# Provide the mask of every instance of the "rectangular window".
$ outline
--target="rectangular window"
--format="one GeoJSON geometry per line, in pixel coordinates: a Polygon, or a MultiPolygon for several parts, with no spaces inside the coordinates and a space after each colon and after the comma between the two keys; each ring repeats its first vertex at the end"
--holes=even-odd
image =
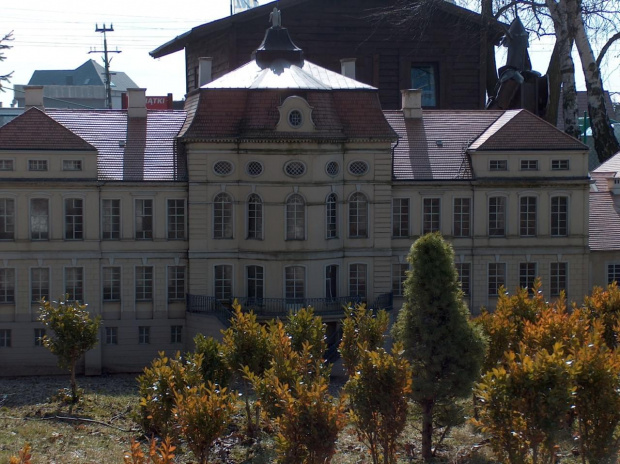
{"type": "Polygon", "coordinates": [[[459,262],[454,264],[458,274],[458,278],[464,295],[469,297],[471,293],[471,263],[459,262]]]}
{"type": "Polygon", "coordinates": [[[150,344],[150,327],[148,326],[139,326],[139,335],[138,340],[139,344],[150,344]]]}
{"type": "Polygon", "coordinates": [[[43,298],[50,299],[50,281],[49,268],[31,268],[31,302],[36,303],[40,302],[43,298]]]}
{"type": "Polygon", "coordinates": [[[137,199],[135,202],[135,238],[139,240],[151,240],[153,237],[153,200],[149,199],[137,199]]]}
{"type": "Polygon", "coordinates": [[[9,268],[2,268],[0,271],[0,303],[15,303],[15,269],[9,268]]]}
{"type": "Polygon", "coordinates": [[[64,200],[65,208],[65,240],[79,240],[83,239],[83,200],[78,198],[69,198],[64,200]]]}
{"type": "Polygon", "coordinates": [[[82,161],[80,160],[63,160],[63,171],[82,171],[82,161]]]}
{"type": "Polygon", "coordinates": [[[519,284],[520,288],[525,288],[531,293],[533,292],[534,282],[536,278],[537,274],[537,267],[536,263],[519,263],[519,284]]]}
{"type": "Polygon", "coordinates": [[[293,300],[301,299],[305,298],[305,268],[301,266],[290,266],[285,268],[285,297],[288,301],[293,300]]]}
{"type": "Polygon", "coordinates": [[[65,294],[69,294],[69,299],[72,300],[82,302],[84,301],[83,286],[83,267],[66,267],[65,270],[65,294]]]}
{"type": "Polygon", "coordinates": [[[492,237],[505,236],[505,229],[506,225],[505,221],[506,215],[506,197],[489,197],[489,236],[492,237]]]}
{"type": "Polygon", "coordinates": [[[440,198],[425,198],[423,201],[423,234],[425,234],[440,231],[440,198]]]}
{"type": "Polygon", "coordinates": [[[47,160],[28,160],[28,170],[31,171],[47,171],[48,169],[48,165],[47,160]]]}
{"type": "Polygon", "coordinates": [[[0,198],[0,240],[13,240],[15,232],[15,203],[14,199],[4,198],[0,198]]]}
{"type": "Polygon", "coordinates": [[[185,237],[185,200],[181,199],[167,199],[167,237],[171,240],[183,240],[185,237]]]}
{"type": "Polygon", "coordinates": [[[103,301],[121,301],[121,267],[103,267],[102,272],[103,281],[102,294],[103,301]]]}
{"type": "Polygon", "coordinates": [[[170,339],[170,343],[173,344],[178,344],[182,343],[183,326],[181,325],[173,325],[172,327],[171,325],[170,339]]]}
{"type": "Polygon", "coordinates": [[[422,92],[422,98],[421,102],[423,107],[438,107],[438,78],[436,66],[435,64],[430,63],[428,64],[413,64],[411,68],[411,89],[420,89],[422,92]]]}
{"type": "Polygon", "coordinates": [[[11,347],[11,330],[9,329],[0,329],[0,348],[5,347],[11,347]]]}
{"type": "Polygon", "coordinates": [[[257,300],[262,300],[264,296],[264,270],[262,266],[251,265],[246,267],[247,287],[247,297],[253,300],[255,304],[257,300]]]}
{"type": "Polygon", "coordinates": [[[471,229],[470,225],[471,221],[471,198],[454,198],[454,205],[453,217],[454,225],[454,237],[469,237],[471,233],[471,229]]]}
{"type": "Polygon", "coordinates": [[[500,287],[505,287],[506,283],[506,263],[489,263],[488,268],[488,296],[495,296],[499,294],[500,287]]]}
{"type": "Polygon", "coordinates": [[[120,206],[120,199],[104,199],[102,202],[102,239],[107,240],[116,240],[120,239],[120,219],[121,215],[120,206]]]}
{"type": "Polygon", "coordinates": [[[551,161],[551,169],[554,170],[569,170],[569,160],[567,159],[557,159],[551,161]]]}
{"type": "Polygon", "coordinates": [[[409,202],[409,198],[394,198],[392,201],[392,236],[396,238],[404,238],[409,237],[409,214],[410,216],[409,202]]]}
{"type": "Polygon", "coordinates": [[[14,169],[14,163],[12,159],[3,159],[1,160],[0,161],[0,171],[13,171],[14,169]]]}
{"type": "Polygon", "coordinates": [[[168,301],[183,301],[185,298],[185,266],[168,266],[168,301]]]}
{"type": "Polygon", "coordinates": [[[538,160],[521,160],[520,163],[520,167],[521,171],[537,171],[538,169],[538,160]]]}
{"type": "Polygon", "coordinates": [[[551,236],[568,236],[568,197],[564,196],[551,197],[551,236]]]}
{"type": "Polygon", "coordinates": [[[48,207],[49,203],[48,199],[39,199],[30,199],[30,224],[31,240],[49,240],[49,211],[48,207]]]}
{"type": "Polygon", "coordinates": [[[607,269],[607,283],[610,284],[614,282],[620,284],[620,264],[608,264],[607,269]]]}
{"type": "Polygon", "coordinates": [[[34,346],[43,346],[43,338],[44,338],[46,334],[46,330],[41,328],[36,328],[38,329],[34,329],[34,346]]]}
{"type": "Polygon", "coordinates": [[[564,262],[551,262],[550,265],[550,290],[551,296],[559,296],[563,290],[566,294],[567,286],[567,281],[568,263],[564,262]]]}
{"type": "Polygon", "coordinates": [[[489,170],[492,171],[507,171],[508,167],[507,160],[490,160],[489,163],[489,170]]]}
{"type": "Polygon", "coordinates": [[[215,274],[214,277],[214,287],[215,295],[216,299],[221,300],[230,300],[232,297],[232,277],[233,271],[232,265],[217,265],[214,269],[215,274]]]}
{"type": "Polygon", "coordinates": [[[118,343],[118,328],[116,327],[106,327],[105,330],[105,343],[108,345],[117,345],[118,343]]]}
{"type": "Polygon", "coordinates": [[[537,227],[537,198],[530,196],[520,198],[520,236],[525,237],[531,237],[536,235],[537,227]]]}
{"type": "Polygon", "coordinates": [[[409,269],[409,264],[402,264],[392,264],[392,291],[395,296],[400,296],[404,295],[404,290],[403,286],[407,276],[407,272],[409,269]]]}
{"type": "Polygon", "coordinates": [[[339,265],[328,265],[325,269],[325,297],[329,299],[332,298],[337,298],[339,293],[338,289],[339,285],[339,265]]]}
{"type": "Polygon", "coordinates": [[[367,294],[367,264],[351,264],[349,268],[349,296],[354,297],[366,298],[367,294]]]}
{"type": "Polygon", "coordinates": [[[152,301],[153,297],[153,266],[138,266],[135,271],[136,275],[135,287],[136,297],[136,301],[152,301]]]}

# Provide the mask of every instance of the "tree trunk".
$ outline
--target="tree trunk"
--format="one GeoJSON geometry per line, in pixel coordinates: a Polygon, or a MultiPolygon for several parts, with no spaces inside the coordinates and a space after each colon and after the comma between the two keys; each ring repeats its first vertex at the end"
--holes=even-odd
{"type": "Polygon", "coordinates": [[[497,68],[495,54],[495,45],[489,41],[489,22],[495,19],[493,16],[493,7],[492,0],[481,0],[481,13],[483,26],[481,32],[482,36],[481,39],[484,43],[486,58],[485,57],[486,69],[486,83],[487,101],[490,96],[494,96],[498,79],[497,68]]]}
{"type": "Polygon", "coordinates": [[[432,461],[432,444],[433,422],[433,410],[434,404],[433,400],[424,400],[421,402],[422,412],[422,458],[427,462],[432,461]]]}
{"type": "Polygon", "coordinates": [[[568,27],[568,14],[566,0],[561,0],[557,3],[553,0],[545,0],[552,18],[556,35],[556,45],[558,48],[559,64],[562,83],[563,107],[563,115],[564,131],[578,139],[580,132],[577,118],[578,116],[577,97],[575,81],[575,71],[571,53],[573,43],[571,34],[568,27]]]}
{"type": "Polygon", "coordinates": [[[72,403],[77,403],[78,399],[78,395],[76,377],[76,367],[77,359],[73,359],[71,362],[70,369],[70,380],[72,396],[72,403]]]}
{"type": "Polygon", "coordinates": [[[580,6],[576,0],[567,0],[570,5],[569,15],[575,32],[575,41],[584,73],[588,98],[588,111],[590,119],[595,150],[601,163],[607,160],[620,150],[620,145],[616,139],[607,114],[604,98],[604,91],[600,75],[600,69],[597,64],[588,38],[586,33],[580,6]]]}

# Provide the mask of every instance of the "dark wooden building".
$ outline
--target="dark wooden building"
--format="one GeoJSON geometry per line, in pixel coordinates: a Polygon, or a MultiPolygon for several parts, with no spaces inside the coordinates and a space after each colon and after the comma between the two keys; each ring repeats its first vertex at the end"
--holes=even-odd
{"type": "MultiPolygon", "coordinates": [[[[503,31],[497,26],[485,27],[480,15],[445,1],[435,0],[422,9],[420,17],[398,26],[377,14],[394,4],[394,0],[280,0],[277,5],[282,14],[282,25],[288,29],[295,44],[303,50],[305,59],[333,71],[341,72],[341,59],[355,58],[355,79],[379,88],[383,109],[400,109],[400,90],[407,88],[423,88],[423,106],[430,108],[449,109],[483,109],[486,98],[486,45],[499,39],[503,31]]],[[[268,25],[269,14],[277,2],[272,2],[262,6],[194,28],[149,53],[156,58],[186,49],[186,84],[188,93],[198,87],[199,57],[212,57],[212,77],[217,78],[249,61],[252,53],[260,42],[268,25]]]]}

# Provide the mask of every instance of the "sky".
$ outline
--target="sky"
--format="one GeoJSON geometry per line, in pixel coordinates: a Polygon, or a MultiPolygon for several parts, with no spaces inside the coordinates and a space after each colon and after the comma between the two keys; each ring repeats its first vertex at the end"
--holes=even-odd
{"type": "MultiPolygon", "coordinates": [[[[91,58],[103,65],[101,53],[89,53],[90,50],[103,50],[103,34],[94,31],[96,26],[114,27],[114,32],[107,33],[108,49],[122,51],[112,54],[111,70],[124,72],[139,86],[147,89],[147,95],[165,95],[171,92],[176,100],[182,99],[185,93],[184,64],[184,52],[178,52],[156,60],[147,53],[194,27],[230,14],[230,0],[172,0],[109,0],[102,2],[87,0],[29,0],[22,2],[5,2],[0,19],[0,35],[13,31],[12,48],[5,52],[6,60],[0,63],[0,74],[14,71],[6,92],[0,94],[2,105],[8,107],[13,99],[12,84],[26,84],[36,69],[74,69],[91,58]]],[[[620,42],[609,51],[603,73],[605,89],[618,92],[615,99],[620,100],[620,42]]],[[[530,53],[534,69],[544,73],[553,45],[551,40],[542,42],[530,39],[530,53]]],[[[585,89],[579,68],[577,78],[579,89],[585,89]]],[[[505,59],[500,49],[497,64],[502,65],[505,59]]],[[[259,0],[259,4],[268,3],[268,0],[259,0]]],[[[269,26],[267,17],[264,26],[269,26]]],[[[286,26],[285,16],[282,24],[286,26]]]]}

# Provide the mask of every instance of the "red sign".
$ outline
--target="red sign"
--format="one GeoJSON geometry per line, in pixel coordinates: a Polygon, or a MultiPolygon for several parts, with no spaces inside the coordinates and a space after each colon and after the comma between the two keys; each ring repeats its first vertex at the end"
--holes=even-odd
{"type": "MultiPolygon", "coordinates": [[[[173,97],[171,93],[166,96],[146,96],[146,108],[150,110],[168,110],[173,108],[173,97]]],[[[128,103],[127,94],[123,92],[122,97],[122,109],[127,109],[128,103]]]]}

